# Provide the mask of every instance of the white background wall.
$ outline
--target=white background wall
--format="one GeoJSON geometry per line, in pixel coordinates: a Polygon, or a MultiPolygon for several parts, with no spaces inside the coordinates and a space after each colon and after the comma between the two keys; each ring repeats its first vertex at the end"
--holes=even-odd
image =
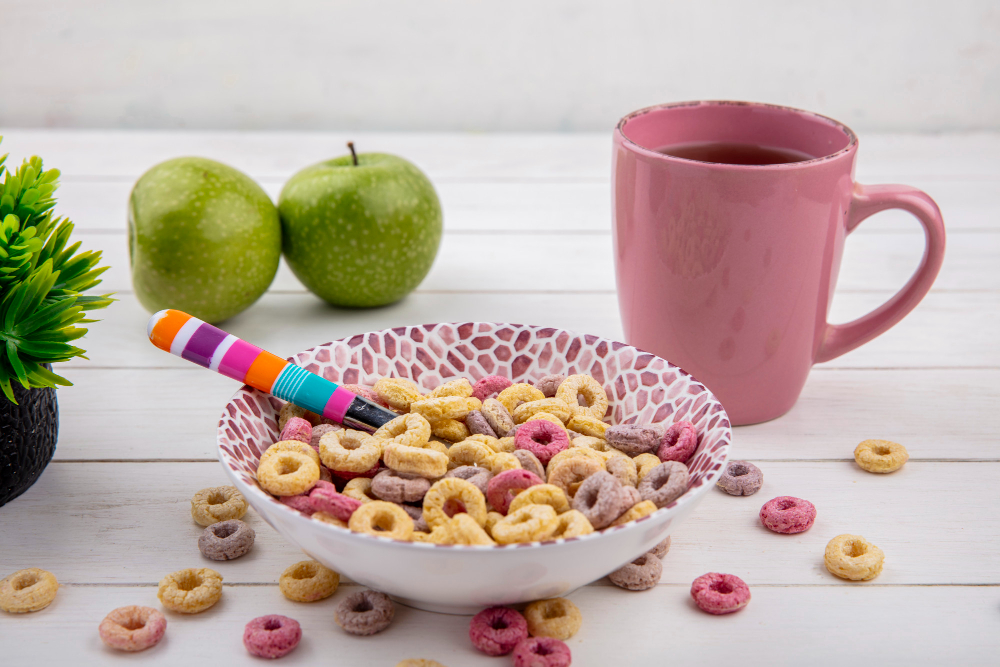
{"type": "Polygon", "coordinates": [[[0,0],[0,125],[11,127],[111,127],[260,129],[515,130],[607,130],[627,111],[658,102],[700,98],[749,99],[794,105],[833,115],[860,130],[930,131],[1000,129],[1000,3],[996,0],[911,1],[849,0],[814,2],[807,0],[616,1],[554,0],[310,0],[275,2],[252,0],[0,0]]]}

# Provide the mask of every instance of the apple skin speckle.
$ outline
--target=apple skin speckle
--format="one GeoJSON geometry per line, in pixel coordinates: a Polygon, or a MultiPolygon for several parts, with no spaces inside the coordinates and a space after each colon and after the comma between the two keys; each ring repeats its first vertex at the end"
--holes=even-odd
{"type": "Polygon", "coordinates": [[[280,194],[278,208],[282,226],[283,250],[288,265],[305,286],[328,303],[344,307],[375,307],[394,303],[409,294],[427,275],[439,249],[443,227],[441,206],[431,181],[413,164],[402,158],[387,154],[358,154],[359,166],[354,166],[349,155],[308,167],[293,175],[280,194]]]}

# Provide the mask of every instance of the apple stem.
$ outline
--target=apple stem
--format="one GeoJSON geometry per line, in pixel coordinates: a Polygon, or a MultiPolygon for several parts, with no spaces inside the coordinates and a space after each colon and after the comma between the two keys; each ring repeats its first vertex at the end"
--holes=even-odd
{"type": "Polygon", "coordinates": [[[358,159],[357,155],[355,151],[354,144],[353,142],[349,141],[347,144],[352,156],[354,166],[358,166],[358,159]]]}

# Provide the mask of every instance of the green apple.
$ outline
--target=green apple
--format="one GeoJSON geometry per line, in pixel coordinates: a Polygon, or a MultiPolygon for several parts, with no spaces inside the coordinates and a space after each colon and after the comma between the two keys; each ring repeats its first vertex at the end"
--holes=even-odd
{"type": "Polygon", "coordinates": [[[280,194],[278,206],[283,232],[283,250],[287,262],[294,273],[309,290],[333,305],[351,307],[376,307],[396,302],[414,289],[428,273],[439,248],[442,231],[442,214],[439,200],[431,182],[415,165],[400,157],[380,153],[358,154],[355,160],[351,154],[308,167],[293,175],[280,194]]]}
{"type": "Polygon", "coordinates": [[[133,284],[140,303],[151,312],[172,307],[209,322],[220,322],[246,309],[266,291],[277,271],[281,250],[281,225],[275,206],[260,186],[243,173],[226,165],[205,158],[181,157],[158,164],[141,176],[131,192],[129,206],[129,241],[133,284]]]}

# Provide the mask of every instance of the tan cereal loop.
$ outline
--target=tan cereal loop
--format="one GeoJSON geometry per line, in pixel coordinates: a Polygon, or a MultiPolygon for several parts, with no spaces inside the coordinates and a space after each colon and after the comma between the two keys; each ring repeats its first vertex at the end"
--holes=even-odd
{"type": "Polygon", "coordinates": [[[411,542],[423,542],[432,543],[431,534],[426,532],[420,531],[415,530],[411,536],[411,542]]]}
{"type": "Polygon", "coordinates": [[[563,431],[568,433],[565,423],[555,415],[551,413],[543,411],[539,411],[530,416],[524,423],[537,420],[544,420],[554,424],[561,428],[563,431]]]}
{"type": "Polygon", "coordinates": [[[541,400],[545,398],[544,394],[532,385],[524,383],[517,383],[508,387],[499,393],[496,400],[512,415],[515,409],[522,403],[541,400]]]}
{"type": "Polygon", "coordinates": [[[648,473],[661,464],[663,462],[654,454],[648,453],[644,453],[632,458],[637,467],[637,478],[640,483],[648,473]]]}
{"type": "Polygon", "coordinates": [[[609,405],[608,398],[603,388],[593,377],[584,374],[570,375],[566,380],[561,383],[556,393],[556,398],[560,399],[569,405],[578,405],[578,394],[582,394],[588,403],[588,407],[584,408],[582,406],[575,411],[579,413],[587,412],[599,420],[603,420],[609,405]]]}
{"type": "Polygon", "coordinates": [[[466,440],[477,441],[487,446],[494,452],[510,452],[514,451],[514,447],[512,445],[509,450],[501,448],[500,441],[499,439],[483,434],[472,434],[465,439],[466,440]]]}
{"type": "Polygon", "coordinates": [[[452,442],[458,442],[468,438],[470,435],[470,431],[464,422],[456,419],[447,419],[431,423],[431,433],[436,437],[452,442]]]}
{"type": "Polygon", "coordinates": [[[431,439],[422,447],[424,448],[439,452],[443,454],[447,455],[450,446],[440,441],[435,439],[431,439]]]}
{"type": "Polygon", "coordinates": [[[544,398],[537,400],[523,403],[514,409],[512,413],[515,423],[519,424],[524,422],[534,415],[540,412],[545,412],[553,415],[559,419],[562,424],[565,424],[570,418],[572,411],[569,405],[559,398],[544,398]]]}
{"type": "Polygon", "coordinates": [[[525,506],[534,504],[543,505],[550,505],[559,515],[571,509],[569,501],[564,491],[560,487],[550,484],[537,484],[523,490],[515,495],[508,508],[508,513],[513,512],[525,506]]]}
{"type": "Polygon", "coordinates": [[[296,451],[304,453],[313,458],[317,465],[320,463],[319,454],[311,445],[298,440],[285,440],[274,443],[260,456],[260,462],[272,455],[287,451],[296,451]]]}
{"type": "Polygon", "coordinates": [[[548,540],[553,536],[559,525],[558,515],[550,505],[527,505],[514,512],[510,513],[494,525],[492,531],[493,539],[500,544],[523,543],[548,540]]]}
{"type": "Polygon", "coordinates": [[[431,541],[440,544],[467,545],[495,545],[494,541],[484,529],[471,517],[466,513],[460,513],[434,528],[431,534],[431,541]]]}
{"type": "Polygon", "coordinates": [[[524,616],[527,622],[529,634],[534,637],[550,637],[563,641],[575,635],[580,629],[582,622],[582,614],[576,605],[567,599],[563,598],[555,598],[533,602],[527,605],[524,611],[524,616]]]}
{"type": "Polygon", "coordinates": [[[585,436],[597,437],[603,439],[608,425],[599,419],[588,413],[574,414],[567,423],[567,428],[573,431],[580,433],[585,436]]]}
{"type": "Polygon", "coordinates": [[[492,530],[496,523],[504,518],[504,515],[498,512],[494,511],[488,511],[487,517],[484,528],[488,535],[492,536],[492,530]]]}
{"type": "Polygon", "coordinates": [[[610,457],[605,464],[606,470],[610,473],[624,486],[633,487],[637,487],[638,481],[638,474],[637,467],[633,459],[624,455],[610,457]]]}
{"type": "Polygon", "coordinates": [[[465,480],[455,477],[442,479],[434,483],[423,498],[423,516],[428,526],[432,529],[450,519],[453,515],[463,511],[467,513],[481,526],[485,525],[487,514],[486,502],[485,497],[476,486],[465,480]]]}
{"type": "MultiPolygon", "coordinates": [[[[571,447],[586,447],[601,452],[605,452],[614,449],[610,447],[605,439],[598,437],[582,435],[571,440],[571,447]]],[[[618,450],[613,451],[618,452],[618,450]]]]}
{"type": "Polygon", "coordinates": [[[157,596],[165,608],[178,613],[195,614],[206,610],[218,602],[222,594],[222,577],[217,571],[207,568],[187,568],[167,575],[160,581],[157,596]]]}
{"type": "Polygon", "coordinates": [[[638,519],[653,513],[658,509],[652,501],[648,500],[644,500],[634,505],[611,524],[613,526],[621,525],[638,519]]]}
{"type": "Polygon", "coordinates": [[[515,438],[510,437],[497,438],[496,451],[506,453],[514,453],[516,450],[516,445],[515,438]]]}
{"type": "Polygon", "coordinates": [[[477,398],[454,396],[444,396],[444,397],[425,399],[413,402],[410,407],[411,413],[423,415],[430,423],[448,419],[463,420],[471,411],[480,409],[481,403],[477,398]]]}
{"type": "Polygon", "coordinates": [[[292,496],[304,493],[313,487],[320,477],[319,466],[307,455],[300,452],[286,451],[267,458],[258,465],[257,474],[257,480],[261,487],[273,495],[278,496],[292,496]]]}
{"type": "Polygon", "coordinates": [[[552,536],[552,539],[565,539],[585,535],[594,532],[594,528],[584,514],[577,510],[570,510],[558,515],[559,521],[556,530],[552,536]]]}
{"type": "Polygon", "coordinates": [[[359,532],[398,540],[409,541],[414,530],[414,524],[412,518],[399,506],[394,503],[377,500],[364,504],[353,512],[348,523],[349,529],[355,532],[359,532]]]}
{"type": "Polygon", "coordinates": [[[900,444],[885,440],[865,440],[858,445],[854,452],[855,461],[864,470],[874,473],[891,473],[902,467],[909,458],[907,450],[900,444]]]}
{"type": "Polygon", "coordinates": [[[488,446],[477,440],[467,439],[455,444],[448,450],[449,464],[450,469],[462,466],[469,465],[481,467],[488,467],[488,461],[496,452],[488,446]]]}
{"type": "MultiPolygon", "coordinates": [[[[348,528],[348,523],[333,515],[323,511],[317,511],[312,514],[310,518],[313,520],[332,525],[346,529],[348,528]]],[[[371,503],[371,500],[366,501],[371,503]]]]}
{"type": "Polygon", "coordinates": [[[290,600],[298,602],[315,602],[329,597],[335,593],[339,585],[341,575],[313,560],[304,560],[293,565],[284,570],[279,579],[279,588],[282,594],[290,600]]]}
{"type": "Polygon", "coordinates": [[[358,430],[349,429],[344,431],[329,432],[321,437],[319,455],[324,466],[335,471],[359,473],[370,471],[378,462],[382,455],[382,442],[369,434],[358,430]]]}
{"type": "Polygon", "coordinates": [[[604,470],[604,466],[601,460],[585,456],[578,456],[561,461],[554,467],[550,466],[547,482],[562,489],[570,500],[574,497],[579,485],[591,475],[604,470]]]}
{"type": "Polygon", "coordinates": [[[223,521],[234,519],[241,519],[246,513],[248,506],[244,497],[235,486],[222,486],[203,489],[197,492],[191,499],[191,514],[195,522],[203,526],[208,526],[223,521]]]}
{"type": "Polygon", "coordinates": [[[365,504],[378,500],[371,492],[372,480],[367,477],[358,477],[348,481],[343,489],[342,494],[360,501],[365,504]]]}
{"type": "Polygon", "coordinates": [[[473,387],[470,381],[465,378],[461,378],[444,383],[432,390],[427,396],[431,398],[436,398],[448,396],[471,397],[473,393],[473,387]]]}
{"type": "Polygon", "coordinates": [[[382,441],[385,445],[391,442],[395,444],[418,447],[422,447],[429,441],[431,434],[431,425],[424,417],[414,414],[408,414],[396,418],[388,422],[374,432],[373,437],[382,441]]]}
{"type": "Polygon", "coordinates": [[[846,534],[836,536],[830,541],[825,549],[824,560],[827,569],[834,575],[844,579],[856,581],[865,581],[873,579],[881,573],[884,562],[884,553],[880,548],[870,543],[861,536],[846,534]]]}
{"type": "Polygon", "coordinates": [[[406,659],[398,663],[395,667],[447,667],[444,665],[434,660],[427,659],[409,658],[411,659],[406,659]]]}
{"type": "Polygon", "coordinates": [[[498,436],[507,437],[511,437],[510,432],[515,426],[513,419],[508,410],[497,400],[493,398],[488,398],[483,401],[482,407],[480,411],[489,425],[498,436]]]}
{"type": "Polygon", "coordinates": [[[565,460],[572,458],[585,457],[593,459],[601,463],[603,468],[605,460],[603,452],[587,447],[576,447],[574,446],[557,453],[550,460],[546,468],[548,476],[559,465],[565,460]]]}
{"type": "Polygon", "coordinates": [[[55,599],[59,585],[55,576],[49,572],[38,568],[27,568],[15,572],[0,580],[0,610],[10,613],[28,613],[38,611],[45,608],[55,599]]]}
{"type": "Polygon", "coordinates": [[[395,409],[409,412],[410,406],[413,402],[421,400],[423,396],[418,386],[410,380],[403,378],[381,378],[375,384],[373,388],[376,393],[386,404],[395,409]]]}
{"type": "Polygon", "coordinates": [[[492,455],[487,462],[487,466],[493,475],[497,475],[504,471],[521,468],[520,460],[514,454],[503,452],[499,452],[492,455]]]}
{"type": "Polygon", "coordinates": [[[391,443],[384,448],[383,455],[383,460],[386,466],[398,472],[412,474],[428,478],[439,478],[448,472],[449,455],[428,447],[420,447],[408,446],[391,443]]]}

